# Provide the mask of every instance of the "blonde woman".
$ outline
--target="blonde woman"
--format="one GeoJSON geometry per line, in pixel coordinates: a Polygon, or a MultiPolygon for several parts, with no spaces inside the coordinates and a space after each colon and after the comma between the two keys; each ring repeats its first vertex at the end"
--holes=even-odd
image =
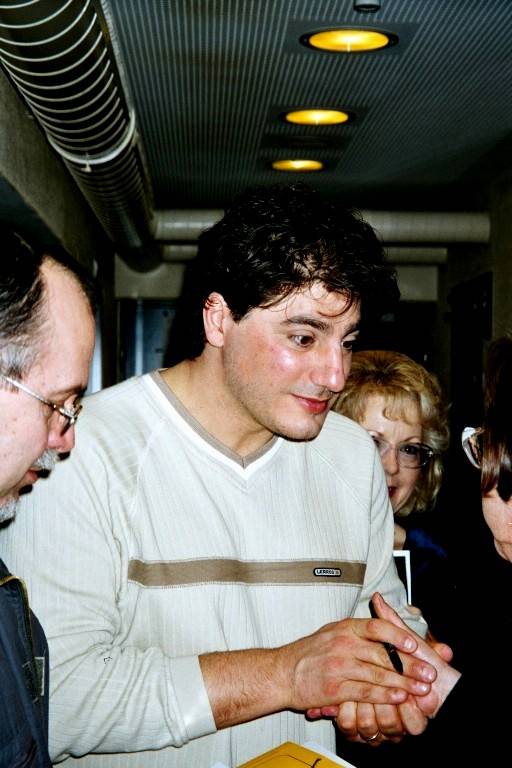
{"type": "MultiPolygon", "coordinates": [[[[442,541],[444,537],[442,508],[435,508],[443,476],[443,456],[449,441],[447,410],[437,378],[406,355],[393,351],[361,351],[353,354],[351,371],[344,388],[333,406],[334,410],[360,423],[371,435],[380,454],[386,477],[389,495],[395,518],[395,549],[406,549],[410,551],[412,579],[412,603],[420,608],[428,623],[431,635],[458,650],[459,635],[455,576],[442,541]]],[[[376,750],[338,738],[338,754],[360,768],[406,768],[423,765],[423,754],[430,754],[431,727],[420,737],[407,736],[400,744],[383,744],[376,750]]]]}
{"type": "Polygon", "coordinates": [[[439,542],[439,534],[433,534],[431,528],[432,516],[422,514],[434,508],[443,475],[443,454],[448,447],[449,435],[446,406],[436,377],[406,355],[393,351],[372,350],[354,353],[351,370],[344,389],[333,406],[334,410],[360,423],[371,435],[380,454],[385,472],[390,500],[395,516],[395,549],[407,549],[411,552],[412,590],[412,602],[421,608],[434,634],[449,643],[452,579],[449,572],[446,552],[439,542]],[[440,598],[438,586],[446,599],[440,598]]]}

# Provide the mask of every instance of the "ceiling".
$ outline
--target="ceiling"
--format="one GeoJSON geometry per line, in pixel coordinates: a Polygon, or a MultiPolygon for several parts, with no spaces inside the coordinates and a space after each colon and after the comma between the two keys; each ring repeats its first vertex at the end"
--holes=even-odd
{"type": "MultiPolygon", "coordinates": [[[[510,0],[382,0],[376,13],[357,12],[354,0],[14,0],[0,4],[0,58],[8,79],[23,98],[51,148],[52,157],[60,158],[124,261],[141,271],[151,270],[163,257],[158,241],[179,241],[180,237],[158,235],[161,222],[175,228],[174,214],[203,212],[194,223],[182,216],[191,239],[241,190],[250,185],[305,180],[325,194],[367,211],[477,211],[485,209],[487,184],[498,176],[512,178],[512,8],[510,0]],[[316,51],[300,43],[303,34],[341,25],[382,29],[398,36],[397,45],[371,53],[343,54],[316,51]],[[355,117],[344,125],[302,127],[283,122],[282,112],[302,107],[341,108],[355,117]],[[271,169],[271,160],[286,158],[313,158],[323,162],[326,170],[307,173],[281,173],[271,169]]],[[[15,163],[30,187],[32,170],[39,165],[32,140],[20,140],[28,124],[16,106],[4,106],[0,113],[0,133],[13,148],[0,145],[0,218],[28,219],[6,165],[15,163]]],[[[54,172],[41,170],[41,178],[48,189],[38,209],[40,217],[53,205],[69,230],[76,215],[63,213],[69,194],[64,182],[60,184],[62,203],[55,204],[54,172]]],[[[429,221],[431,234],[438,226],[429,221]]],[[[81,244],[83,233],[73,236],[81,244]]]]}
{"type": "Polygon", "coordinates": [[[481,187],[508,163],[512,130],[512,8],[509,0],[382,0],[380,10],[374,13],[355,12],[352,0],[102,0],[132,100],[150,174],[156,208],[221,208],[244,186],[302,179],[359,207],[458,209],[481,205],[481,187]],[[378,52],[349,55],[314,51],[298,42],[304,32],[345,24],[381,28],[399,34],[398,45],[378,52]],[[357,117],[351,123],[339,126],[303,128],[283,123],[277,116],[285,109],[301,106],[334,107],[352,110],[357,117]],[[304,174],[280,173],[269,168],[270,160],[285,157],[313,157],[326,163],[326,171],[304,174]]]}

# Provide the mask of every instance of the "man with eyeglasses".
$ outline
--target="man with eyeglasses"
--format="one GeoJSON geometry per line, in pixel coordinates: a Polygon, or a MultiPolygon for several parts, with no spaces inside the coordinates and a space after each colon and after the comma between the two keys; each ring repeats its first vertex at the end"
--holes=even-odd
{"type": "MultiPolygon", "coordinates": [[[[15,516],[20,492],[27,489],[37,481],[41,470],[51,471],[59,454],[69,453],[74,445],[74,425],[80,411],[79,396],[86,388],[94,341],[94,323],[89,285],[66,265],[49,256],[38,255],[15,233],[3,229],[0,233],[1,250],[0,267],[0,522],[5,524],[15,516]]],[[[48,651],[44,634],[35,616],[29,611],[27,593],[23,580],[11,573],[0,559],[0,767],[19,765],[46,767],[51,765],[47,749],[48,709],[48,651]]],[[[49,518],[48,531],[53,527],[49,518]]]]}

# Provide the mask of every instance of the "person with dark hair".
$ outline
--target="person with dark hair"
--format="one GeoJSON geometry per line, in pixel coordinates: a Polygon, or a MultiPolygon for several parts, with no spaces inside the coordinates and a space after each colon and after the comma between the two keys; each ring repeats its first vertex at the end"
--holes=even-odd
{"type": "MultiPolygon", "coordinates": [[[[429,702],[435,705],[433,727],[438,736],[437,748],[449,738],[463,731],[468,722],[475,722],[479,732],[490,737],[483,739],[481,747],[474,739],[460,740],[457,749],[461,759],[470,753],[473,760],[481,754],[485,755],[485,765],[503,760],[503,739],[510,722],[508,707],[503,703],[512,680],[512,675],[506,659],[500,664],[500,647],[506,654],[510,639],[510,612],[504,604],[502,613],[509,618],[505,632],[504,618],[499,616],[485,616],[489,629],[484,644],[481,639],[470,646],[472,658],[466,657],[462,674],[442,660],[418,637],[417,656],[432,663],[437,669],[437,678],[428,697],[416,699],[420,708],[429,702]]],[[[480,471],[483,516],[493,536],[496,550],[502,559],[512,562],[512,411],[510,405],[510,394],[512,390],[512,337],[501,337],[490,344],[487,358],[483,420],[481,426],[464,428],[462,435],[462,446],[471,464],[480,471]]],[[[403,627],[401,620],[380,596],[373,600],[379,616],[403,627]]],[[[432,765],[432,755],[426,752],[422,764],[432,765]]],[[[478,552],[471,552],[472,559],[478,558],[478,552]]]]}
{"type": "Polygon", "coordinates": [[[236,323],[257,307],[269,307],[315,282],[322,284],[328,292],[342,293],[356,304],[364,295],[365,303],[364,321],[370,322],[395,305],[399,297],[395,273],[383,260],[382,247],[371,227],[354,212],[323,200],[310,188],[302,185],[251,190],[241,194],[218,223],[200,236],[198,257],[194,263],[190,289],[184,300],[191,328],[188,358],[194,358],[201,354],[206,341],[202,312],[213,289],[223,296],[236,323]]]}
{"type": "Polygon", "coordinates": [[[431,666],[405,655],[403,675],[393,669],[381,640],[407,648],[410,632],[369,618],[368,597],[378,588],[411,625],[426,633],[424,620],[407,612],[405,592],[392,561],[393,519],[379,456],[366,430],[329,410],[345,384],[362,311],[370,313],[398,296],[394,272],[384,264],[382,248],[370,227],[355,215],[305,186],[254,189],[242,195],[200,240],[193,292],[187,299],[193,331],[186,359],[171,368],[136,377],[88,398],[79,447],[61,469],[65,498],[54,493],[52,477],[25,502],[28,511],[3,541],[20,565],[26,556],[16,541],[29,541],[34,578],[33,598],[53,641],[51,755],[56,761],[71,757],[85,765],[209,766],[217,760],[234,766],[287,739],[303,742],[307,737],[334,749],[334,730],[329,720],[307,721],[307,709],[355,700],[388,705],[378,734],[362,726],[360,737],[375,740],[403,733],[397,703],[412,729],[423,730],[428,719],[405,703],[410,694],[427,695],[433,678],[431,666]],[[59,533],[45,524],[50,513],[59,533]]]}
{"type": "MultiPolygon", "coordinates": [[[[15,516],[21,490],[33,485],[38,479],[39,471],[52,469],[59,454],[69,452],[74,446],[74,424],[80,411],[78,396],[86,386],[94,339],[94,320],[89,301],[79,280],[70,270],[51,257],[38,255],[14,232],[3,229],[0,233],[0,464],[0,522],[5,524],[15,516]]],[[[26,589],[22,580],[11,574],[0,559],[0,766],[51,766],[47,746],[48,732],[48,646],[41,626],[29,609],[26,589]]]]}

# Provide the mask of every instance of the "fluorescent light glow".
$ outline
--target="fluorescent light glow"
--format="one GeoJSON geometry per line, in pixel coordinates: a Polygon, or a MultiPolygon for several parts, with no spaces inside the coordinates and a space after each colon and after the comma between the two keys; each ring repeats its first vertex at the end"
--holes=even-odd
{"type": "Polygon", "coordinates": [[[323,169],[323,163],[317,160],[301,159],[284,159],[282,160],[277,160],[272,162],[272,169],[280,171],[303,172],[317,171],[323,169]]]}
{"type": "Polygon", "coordinates": [[[376,50],[383,48],[397,41],[396,37],[376,30],[362,29],[341,28],[327,30],[309,35],[304,37],[304,41],[311,46],[323,50],[349,53],[376,50]]]}
{"type": "Polygon", "coordinates": [[[320,109],[306,109],[288,112],[285,116],[285,121],[297,124],[312,125],[332,125],[339,124],[349,121],[349,114],[340,110],[320,109]]]}

